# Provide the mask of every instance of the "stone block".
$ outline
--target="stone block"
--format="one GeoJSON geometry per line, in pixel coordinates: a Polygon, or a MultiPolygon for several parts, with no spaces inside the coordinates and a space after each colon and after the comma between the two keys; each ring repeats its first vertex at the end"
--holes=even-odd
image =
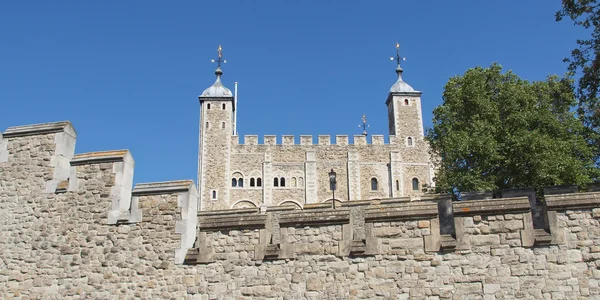
{"type": "Polygon", "coordinates": [[[500,237],[496,235],[471,235],[471,241],[473,246],[485,246],[496,245],[500,245],[500,237]]]}
{"type": "Polygon", "coordinates": [[[565,242],[565,229],[558,226],[558,216],[556,211],[548,211],[547,214],[549,227],[552,238],[551,244],[555,245],[564,244],[565,242]]]}
{"type": "Polygon", "coordinates": [[[509,232],[514,232],[520,230],[524,228],[522,220],[503,220],[505,221],[500,221],[490,222],[490,228],[492,233],[509,232]]]}
{"type": "Polygon", "coordinates": [[[424,243],[423,238],[400,238],[402,239],[397,239],[391,240],[389,244],[392,249],[423,249],[424,247],[424,243]]]}

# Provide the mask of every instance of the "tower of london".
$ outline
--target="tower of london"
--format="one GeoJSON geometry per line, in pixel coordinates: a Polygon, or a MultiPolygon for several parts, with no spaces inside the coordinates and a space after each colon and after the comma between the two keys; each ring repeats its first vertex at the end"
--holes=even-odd
{"type": "Polygon", "coordinates": [[[200,139],[198,179],[134,184],[135,156],[128,150],[110,150],[82,153],[76,152],[77,131],[69,121],[8,127],[0,135],[0,299],[451,299],[597,299],[600,295],[600,192],[561,189],[545,195],[541,210],[544,226],[535,226],[530,190],[515,190],[498,199],[476,198],[452,202],[448,195],[422,195],[425,185],[433,185],[433,170],[423,132],[421,112],[421,94],[404,81],[398,64],[398,78],[382,101],[388,108],[389,144],[383,135],[331,136],[300,136],[298,145],[294,136],[265,136],[261,145],[258,136],[245,136],[242,143],[236,133],[236,96],[220,81],[224,71],[217,67],[215,83],[200,95],[200,139]],[[336,172],[335,197],[330,185],[329,174],[336,172]]]}
{"type": "MultiPolygon", "coordinates": [[[[391,86],[386,99],[381,99],[382,109],[384,103],[388,111],[389,143],[385,143],[385,135],[337,135],[333,138],[329,135],[318,135],[316,142],[311,135],[299,135],[299,145],[294,135],[265,135],[260,145],[258,135],[245,135],[242,142],[236,131],[236,96],[222,83],[223,72],[219,64],[216,71],[216,81],[198,97],[200,104],[200,127],[198,173],[198,189],[200,193],[200,210],[216,210],[284,205],[294,205],[301,208],[306,204],[334,201],[338,202],[399,197],[419,198],[424,186],[433,186],[433,169],[424,135],[421,107],[421,93],[404,81],[398,52],[397,79],[391,86]],[[336,172],[336,183],[335,200],[330,189],[329,172],[336,172]]],[[[219,47],[219,60],[223,57],[219,47]]]]}

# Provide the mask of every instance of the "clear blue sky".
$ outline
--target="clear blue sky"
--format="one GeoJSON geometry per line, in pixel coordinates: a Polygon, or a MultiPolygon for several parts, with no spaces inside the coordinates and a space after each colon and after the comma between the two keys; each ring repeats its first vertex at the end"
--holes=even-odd
{"type": "Polygon", "coordinates": [[[197,165],[199,108],[197,96],[214,82],[215,65],[210,63],[220,43],[228,63],[223,68],[225,85],[233,90],[233,81],[239,81],[238,134],[314,134],[360,134],[361,115],[366,113],[372,134],[387,134],[387,116],[385,102],[389,88],[396,81],[395,64],[388,59],[395,54],[395,42],[401,42],[405,81],[422,92],[424,126],[430,126],[433,108],[440,105],[443,87],[449,78],[475,66],[498,62],[526,80],[542,80],[549,74],[564,74],[567,65],[561,61],[575,46],[575,39],[586,36],[569,21],[555,23],[554,15],[561,1],[397,1],[109,1],[5,1],[0,6],[0,132],[11,126],[65,120],[71,120],[78,134],[76,153],[117,149],[130,149],[136,161],[134,182],[196,179],[197,165]]]}

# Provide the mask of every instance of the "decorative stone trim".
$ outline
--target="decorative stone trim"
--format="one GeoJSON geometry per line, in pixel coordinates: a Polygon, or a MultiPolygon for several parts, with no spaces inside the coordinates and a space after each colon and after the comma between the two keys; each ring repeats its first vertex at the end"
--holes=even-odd
{"type": "Polygon", "coordinates": [[[94,152],[75,155],[71,161],[71,176],[72,180],[69,183],[69,191],[75,191],[77,188],[76,166],[88,164],[113,163],[113,169],[112,171],[115,175],[115,180],[111,190],[112,207],[108,214],[108,224],[127,223],[136,223],[142,221],[142,213],[138,206],[137,197],[132,198],[132,191],[133,175],[135,163],[131,154],[128,150],[114,150],[112,151],[94,152]]]}
{"type": "MultiPolygon", "coordinates": [[[[194,247],[194,243],[196,238],[196,232],[198,220],[197,216],[199,199],[198,193],[193,180],[183,180],[179,181],[161,182],[140,184],[136,185],[132,192],[132,203],[139,203],[138,197],[140,196],[177,193],[177,206],[181,214],[181,219],[176,221],[175,232],[181,235],[180,247],[175,250],[175,264],[183,264],[187,256],[189,250],[194,247]]],[[[141,218],[141,211],[139,211],[140,216],[141,218]]]]}

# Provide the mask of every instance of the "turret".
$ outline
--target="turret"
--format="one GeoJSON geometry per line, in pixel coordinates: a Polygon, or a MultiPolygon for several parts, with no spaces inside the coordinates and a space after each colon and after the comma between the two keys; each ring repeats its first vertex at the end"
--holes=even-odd
{"type": "Polygon", "coordinates": [[[233,128],[233,115],[235,111],[235,104],[233,95],[230,90],[223,85],[221,81],[222,74],[221,63],[225,62],[222,58],[222,49],[219,45],[218,52],[218,66],[215,72],[216,80],[213,85],[206,89],[198,98],[200,102],[200,128],[198,174],[198,186],[202,210],[228,209],[229,197],[228,181],[231,140],[233,128]]]}

